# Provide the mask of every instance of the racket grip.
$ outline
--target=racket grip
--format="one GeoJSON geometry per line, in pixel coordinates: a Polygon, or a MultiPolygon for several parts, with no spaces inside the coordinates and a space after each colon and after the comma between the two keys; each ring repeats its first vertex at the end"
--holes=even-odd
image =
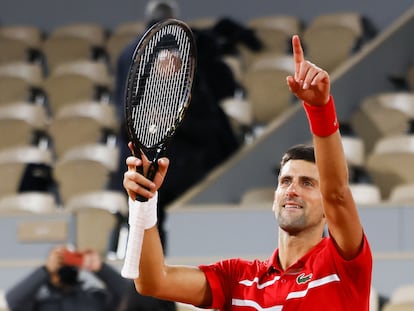
{"type": "MultiPolygon", "coordinates": [[[[152,181],[153,180],[158,169],[158,165],[156,162],[156,160],[154,160],[151,164],[148,170],[147,175],[146,177],[150,180],[152,181]]],[[[148,198],[144,197],[140,195],[137,195],[136,198],[137,201],[144,202],[148,201],[148,198]]]]}
{"type": "Polygon", "coordinates": [[[135,279],[139,277],[139,267],[141,255],[142,246],[145,228],[144,227],[145,215],[142,207],[140,207],[137,212],[136,223],[130,225],[130,226],[124,264],[121,271],[121,275],[125,278],[131,279],[135,279]]]}

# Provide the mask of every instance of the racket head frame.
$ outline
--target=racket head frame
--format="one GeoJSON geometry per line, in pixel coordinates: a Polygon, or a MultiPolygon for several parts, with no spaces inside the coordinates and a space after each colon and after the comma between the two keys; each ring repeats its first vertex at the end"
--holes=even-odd
{"type": "MultiPolygon", "coordinates": [[[[125,94],[125,117],[128,136],[132,143],[134,155],[142,159],[142,154],[152,161],[152,165],[157,166],[157,161],[164,153],[168,145],[176,130],[182,122],[191,99],[192,86],[194,81],[196,67],[197,55],[195,40],[194,36],[189,26],[185,23],[177,19],[167,19],[153,25],[150,29],[147,30],[138,43],[134,52],[126,83],[125,94]],[[187,82],[183,91],[184,96],[176,119],[173,125],[170,127],[161,140],[152,145],[145,145],[140,141],[134,131],[132,112],[132,103],[134,100],[134,92],[136,85],[137,68],[144,54],[146,47],[157,32],[166,27],[172,25],[180,27],[185,33],[189,41],[188,72],[188,77],[187,82]]],[[[149,173],[146,177],[151,177],[149,173]]]]}

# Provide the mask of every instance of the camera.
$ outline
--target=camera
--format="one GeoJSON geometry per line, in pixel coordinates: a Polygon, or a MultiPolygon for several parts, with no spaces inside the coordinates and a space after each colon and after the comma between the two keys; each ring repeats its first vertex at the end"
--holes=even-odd
{"type": "Polygon", "coordinates": [[[63,264],[69,266],[81,267],[83,264],[83,255],[82,253],[66,249],[65,249],[63,253],[63,264]]]}

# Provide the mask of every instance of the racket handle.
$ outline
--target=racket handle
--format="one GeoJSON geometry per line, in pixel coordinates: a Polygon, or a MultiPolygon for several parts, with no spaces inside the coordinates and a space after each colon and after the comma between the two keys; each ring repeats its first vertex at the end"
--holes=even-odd
{"type": "Polygon", "coordinates": [[[145,228],[144,227],[144,213],[143,208],[138,208],[137,214],[136,223],[130,226],[127,245],[123,268],[122,267],[121,274],[124,278],[135,279],[139,277],[139,268],[142,246],[145,228]]]}
{"type": "MultiPolygon", "coordinates": [[[[156,160],[154,160],[151,164],[148,170],[147,176],[146,177],[150,180],[152,181],[153,180],[158,169],[158,165],[156,162],[156,160]]],[[[145,202],[149,199],[140,195],[137,195],[136,200],[141,202],[145,202]]]]}

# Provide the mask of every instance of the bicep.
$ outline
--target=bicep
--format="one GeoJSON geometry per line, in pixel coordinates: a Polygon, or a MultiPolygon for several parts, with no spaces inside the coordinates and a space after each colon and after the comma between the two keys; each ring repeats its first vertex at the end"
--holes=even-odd
{"type": "MultiPolygon", "coordinates": [[[[162,299],[190,304],[197,306],[207,306],[211,304],[212,298],[211,290],[205,275],[198,267],[186,266],[166,266],[164,275],[160,284],[158,284],[156,292],[149,293],[149,295],[162,299]]],[[[138,291],[140,286],[136,283],[138,291]]],[[[147,293],[141,293],[145,295],[147,293]]]]}
{"type": "Polygon", "coordinates": [[[320,186],[323,199],[324,209],[330,233],[336,244],[337,249],[344,259],[350,259],[357,255],[361,245],[363,236],[362,227],[354,200],[349,185],[349,180],[347,164],[339,131],[327,137],[318,137],[314,136],[315,152],[320,178],[320,186]]]}
{"type": "Polygon", "coordinates": [[[167,272],[170,276],[173,281],[175,301],[187,303],[197,306],[207,306],[211,304],[212,297],[211,290],[204,272],[197,267],[179,266],[172,266],[167,269],[167,272]]]}

